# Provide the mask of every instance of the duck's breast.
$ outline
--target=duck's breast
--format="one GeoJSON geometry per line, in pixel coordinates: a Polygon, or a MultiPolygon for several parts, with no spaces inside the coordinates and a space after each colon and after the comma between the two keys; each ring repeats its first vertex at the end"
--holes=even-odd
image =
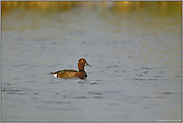
{"type": "Polygon", "coordinates": [[[87,75],[85,71],[81,71],[83,72],[77,72],[75,75],[75,76],[80,78],[87,77],[87,75]]]}

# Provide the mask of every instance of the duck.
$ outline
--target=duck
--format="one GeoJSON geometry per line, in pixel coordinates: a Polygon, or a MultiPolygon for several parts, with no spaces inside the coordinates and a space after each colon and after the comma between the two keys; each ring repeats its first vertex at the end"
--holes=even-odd
{"type": "Polygon", "coordinates": [[[84,58],[80,58],[78,61],[78,70],[68,69],[60,70],[55,72],[51,72],[55,78],[74,78],[79,77],[81,79],[85,79],[87,76],[87,74],[85,70],[84,69],[85,66],[93,67],[92,66],[88,64],[86,60],[84,58]]]}

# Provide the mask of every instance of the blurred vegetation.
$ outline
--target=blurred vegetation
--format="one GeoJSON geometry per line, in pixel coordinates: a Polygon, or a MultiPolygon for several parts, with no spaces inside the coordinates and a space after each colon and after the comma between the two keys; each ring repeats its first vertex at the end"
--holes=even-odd
{"type": "Polygon", "coordinates": [[[137,10],[146,9],[153,11],[155,9],[161,9],[161,11],[169,11],[171,14],[171,11],[175,12],[179,12],[179,14],[181,13],[182,3],[182,1],[138,1],[112,1],[114,2],[106,1],[99,1],[101,2],[95,1],[2,1],[1,4],[2,13],[16,9],[27,10],[38,10],[42,12],[57,12],[66,11],[70,10],[74,8],[87,9],[92,10],[113,11],[117,12],[122,11],[127,13],[128,12],[137,10]]]}

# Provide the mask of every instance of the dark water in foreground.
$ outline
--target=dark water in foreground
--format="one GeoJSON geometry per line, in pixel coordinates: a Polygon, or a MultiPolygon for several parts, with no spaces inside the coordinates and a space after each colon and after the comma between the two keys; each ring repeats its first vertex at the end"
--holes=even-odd
{"type": "Polygon", "coordinates": [[[135,12],[128,14],[96,13],[92,11],[70,11],[62,13],[42,14],[35,14],[35,12],[22,12],[18,10],[3,16],[2,21],[2,117],[2,121],[146,121],[169,120],[181,120],[181,24],[181,17],[172,15],[163,16],[149,15],[148,12],[135,12]],[[77,69],[77,62],[80,57],[84,57],[93,68],[85,67],[88,77],[86,80],[72,79],[68,80],[55,78],[48,72],[69,68],[77,69]]]}

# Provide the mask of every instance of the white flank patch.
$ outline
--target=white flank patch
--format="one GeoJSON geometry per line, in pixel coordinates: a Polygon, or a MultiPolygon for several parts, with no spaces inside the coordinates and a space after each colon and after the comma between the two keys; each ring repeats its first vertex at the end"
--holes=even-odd
{"type": "Polygon", "coordinates": [[[55,78],[57,78],[57,74],[53,74],[55,78]]]}

